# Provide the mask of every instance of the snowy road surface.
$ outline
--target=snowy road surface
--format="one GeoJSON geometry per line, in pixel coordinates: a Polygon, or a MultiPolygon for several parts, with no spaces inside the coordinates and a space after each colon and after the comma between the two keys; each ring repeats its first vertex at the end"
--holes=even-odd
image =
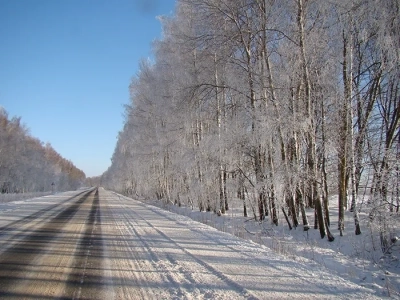
{"type": "Polygon", "coordinates": [[[318,269],[309,269],[306,265],[281,257],[267,249],[221,232],[181,216],[123,197],[100,188],[66,193],[23,201],[8,203],[0,207],[0,299],[7,299],[286,299],[377,299],[370,291],[345,280],[318,269]]]}

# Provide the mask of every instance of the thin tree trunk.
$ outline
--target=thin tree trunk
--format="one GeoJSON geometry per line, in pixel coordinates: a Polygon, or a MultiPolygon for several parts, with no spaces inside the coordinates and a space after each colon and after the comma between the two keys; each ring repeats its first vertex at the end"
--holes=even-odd
{"type": "MultiPolygon", "coordinates": [[[[322,177],[322,191],[321,191],[323,199],[323,205],[326,227],[330,227],[329,205],[329,198],[328,181],[326,167],[326,151],[325,118],[325,109],[324,100],[322,97],[321,106],[321,122],[322,142],[321,140],[322,146],[322,151],[321,149],[322,155],[321,171],[322,177]]],[[[328,232],[329,236],[330,232],[328,232]]]]}
{"type": "Polygon", "coordinates": [[[268,160],[269,176],[270,180],[269,189],[269,201],[271,208],[271,217],[273,224],[278,225],[278,218],[276,204],[276,196],[275,187],[273,183],[274,177],[274,164],[272,158],[272,150],[270,145],[268,153],[268,160]]]}
{"type": "Polygon", "coordinates": [[[292,226],[288,217],[283,207],[281,207],[281,209],[283,213],[289,227],[289,230],[292,230],[292,226]]]}
{"type": "MultiPolygon", "coordinates": [[[[351,134],[350,139],[350,144],[351,150],[350,148],[351,158],[351,181],[352,199],[350,211],[354,212],[353,213],[354,220],[355,226],[355,234],[360,236],[361,232],[360,223],[357,208],[358,188],[356,184],[356,168],[354,155],[353,138],[354,137],[353,130],[353,126],[351,126],[350,133],[351,134]]],[[[353,120],[353,116],[352,109],[350,109],[350,120],[353,120]]]]}
{"type": "Polygon", "coordinates": [[[351,79],[348,73],[348,53],[347,55],[348,40],[343,30],[343,67],[342,71],[344,86],[344,95],[343,104],[339,110],[339,116],[341,121],[341,125],[339,133],[338,169],[338,187],[339,193],[338,206],[339,204],[338,229],[340,232],[340,236],[343,236],[344,226],[345,209],[347,202],[348,172],[347,174],[348,160],[347,161],[348,152],[349,119],[349,105],[351,102],[351,79]]]}
{"type": "Polygon", "coordinates": [[[322,207],[322,203],[320,198],[318,195],[314,198],[315,200],[315,209],[317,216],[318,222],[318,226],[320,233],[321,239],[325,237],[326,233],[325,228],[324,216],[322,207]]]}

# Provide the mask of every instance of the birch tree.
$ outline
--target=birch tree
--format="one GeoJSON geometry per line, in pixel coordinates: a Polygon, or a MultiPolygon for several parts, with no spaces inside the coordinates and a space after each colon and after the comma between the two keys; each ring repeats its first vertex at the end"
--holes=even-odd
{"type": "Polygon", "coordinates": [[[225,213],[233,196],[243,202],[244,214],[253,216],[255,220],[279,225],[282,213],[289,227],[303,226],[304,231],[310,229],[306,209],[314,209],[315,228],[331,242],[334,237],[330,230],[332,213],[329,209],[329,198],[337,194],[339,210],[337,217],[339,234],[343,235],[346,210],[352,211],[357,234],[361,233],[358,214],[361,209],[371,212],[371,225],[382,235],[382,249],[388,249],[391,231],[389,213],[398,210],[396,199],[398,180],[397,146],[399,138],[398,102],[399,76],[398,2],[389,0],[378,1],[380,9],[370,1],[337,1],[329,2],[297,0],[274,1],[258,0],[179,0],[174,18],[161,18],[165,36],[153,45],[155,61],[143,63],[130,87],[131,102],[127,109],[126,124],[119,138],[111,167],[104,176],[116,186],[125,187],[143,197],[158,198],[166,203],[194,206],[198,209],[225,213]],[[368,205],[360,205],[367,186],[373,191],[368,205]]]}

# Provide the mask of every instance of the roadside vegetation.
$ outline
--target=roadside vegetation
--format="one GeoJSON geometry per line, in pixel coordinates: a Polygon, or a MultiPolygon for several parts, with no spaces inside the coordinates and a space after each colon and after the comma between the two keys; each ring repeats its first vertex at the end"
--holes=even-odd
{"type": "MultiPolygon", "coordinates": [[[[177,2],[175,16],[170,18],[161,17],[164,33],[163,39],[154,42],[154,61],[143,60],[140,69],[130,84],[131,103],[125,107],[126,119],[118,139],[110,168],[97,180],[105,187],[145,201],[156,199],[165,205],[189,208],[193,211],[207,212],[225,220],[240,202],[242,217],[250,219],[245,224],[262,224],[261,236],[283,231],[300,232],[303,237],[318,236],[318,243],[313,238],[310,243],[363,244],[363,253],[376,263],[392,261],[391,255],[399,242],[400,170],[400,9],[398,1],[390,0],[368,1],[247,1],[181,0],[177,2]]],[[[393,258],[393,264],[398,263],[398,258],[393,258]]]]}
{"type": "Polygon", "coordinates": [[[22,194],[15,197],[18,198],[30,198],[34,195],[42,196],[43,194],[59,191],[75,190],[83,184],[85,177],[84,172],[75,167],[71,161],[67,160],[55,151],[49,143],[45,144],[39,140],[31,136],[27,127],[21,121],[20,117],[9,118],[7,113],[0,105],[0,202],[15,198],[11,194],[22,194]]]}

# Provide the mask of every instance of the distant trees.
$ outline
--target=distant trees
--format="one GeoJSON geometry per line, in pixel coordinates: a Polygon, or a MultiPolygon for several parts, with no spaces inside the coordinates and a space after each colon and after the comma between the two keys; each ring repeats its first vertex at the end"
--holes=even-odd
{"type": "Polygon", "coordinates": [[[103,176],[103,182],[110,188],[145,197],[156,197],[172,203],[185,204],[203,210],[224,212],[229,209],[229,202],[234,196],[242,199],[246,214],[251,213],[257,221],[269,216],[272,223],[278,225],[280,211],[284,214],[290,227],[298,226],[301,220],[304,230],[310,229],[305,208],[314,208],[317,216],[315,225],[323,238],[327,233],[330,240],[329,194],[339,194],[338,228],[341,234],[345,230],[343,221],[345,209],[353,210],[357,234],[361,233],[358,216],[360,203],[371,212],[371,221],[381,233],[383,245],[387,244],[393,231],[388,221],[399,208],[399,160],[400,138],[399,134],[400,94],[400,12],[398,0],[368,1],[342,1],[196,0],[179,0],[174,19],[163,18],[164,38],[154,44],[155,63],[143,62],[140,71],[130,84],[131,103],[126,110],[126,123],[120,134],[110,169],[103,176]],[[360,201],[359,195],[368,192],[368,203],[360,201]]]}
{"type": "Polygon", "coordinates": [[[1,108],[0,113],[0,183],[1,193],[15,193],[36,192],[51,191],[53,187],[59,191],[75,189],[80,186],[85,178],[85,174],[74,166],[71,162],[63,158],[52,148],[50,144],[45,145],[37,139],[29,135],[27,128],[21,124],[21,119],[15,117],[10,120],[5,110],[1,108]]]}

